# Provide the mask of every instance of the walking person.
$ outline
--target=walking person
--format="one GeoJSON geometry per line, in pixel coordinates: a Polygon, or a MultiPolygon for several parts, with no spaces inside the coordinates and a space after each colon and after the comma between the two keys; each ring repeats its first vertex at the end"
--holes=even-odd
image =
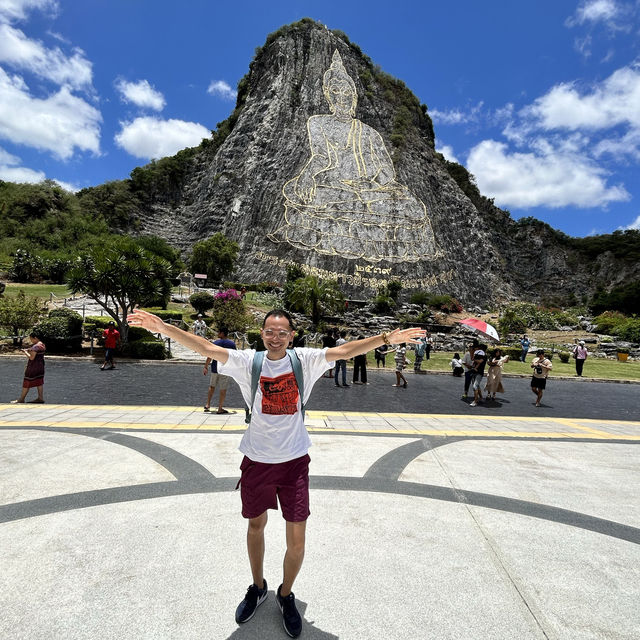
{"type": "Polygon", "coordinates": [[[521,354],[519,360],[524,363],[526,361],[526,357],[531,344],[528,337],[525,333],[520,340],[521,348],[521,354]]]}
{"type": "Polygon", "coordinates": [[[488,364],[487,379],[485,387],[486,396],[487,400],[495,400],[496,393],[504,393],[504,388],[502,384],[502,369],[505,363],[509,361],[509,356],[503,356],[502,352],[500,348],[493,349],[493,351],[488,360],[488,364]]]}
{"type": "Polygon", "coordinates": [[[474,366],[473,357],[475,352],[478,347],[478,342],[475,340],[467,346],[468,348],[462,360],[463,367],[465,368],[465,374],[464,391],[461,399],[467,399],[469,390],[474,372],[474,366]]]}
{"type": "Polygon", "coordinates": [[[25,368],[21,396],[16,400],[12,401],[13,404],[18,403],[24,403],[30,388],[35,388],[38,396],[29,403],[44,403],[43,389],[45,370],[45,362],[44,355],[46,348],[36,333],[32,332],[29,336],[31,347],[22,350],[28,360],[25,368]]]}
{"type": "Polygon", "coordinates": [[[572,355],[575,360],[576,374],[578,377],[582,377],[583,370],[585,362],[589,354],[587,349],[583,340],[582,340],[574,347],[572,355]]]}
{"type": "MultiPolygon", "coordinates": [[[[210,379],[206,403],[204,407],[204,413],[210,412],[211,401],[217,386],[219,390],[219,400],[217,414],[227,414],[230,412],[224,408],[224,403],[230,379],[230,378],[217,372],[217,360],[207,357],[204,367],[203,375],[207,375],[210,369],[210,379]]],[[[214,345],[219,346],[223,348],[235,350],[237,348],[235,342],[228,338],[227,328],[221,327],[218,333],[218,339],[213,342],[214,345]]]]}
{"type": "MultiPolygon", "coordinates": [[[[323,335],[321,339],[323,348],[331,348],[336,346],[336,339],[334,335],[337,329],[330,328],[325,335],[323,335]]],[[[329,371],[324,374],[324,377],[333,378],[333,368],[330,368],[329,371]]]]}
{"type": "MultiPolygon", "coordinates": [[[[342,371],[342,386],[346,388],[352,386],[346,383],[346,367],[347,363],[346,359],[340,359],[335,361],[335,384],[338,388],[340,386],[339,379],[339,372],[342,371]]],[[[346,337],[347,333],[345,330],[340,332],[339,337],[336,341],[336,347],[342,346],[342,345],[347,343],[346,337]]]]}
{"type": "Polygon", "coordinates": [[[414,361],[414,373],[421,373],[421,365],[424,358],[427,352],[427,347],[428,345],[426,336],[425,339],[421,339],[418,344],[414,345],[415,358],[414,361]]]}
{"type": "MultiPolygon", "coordinates": [[[[361,384],[366,385],[368,384],[367,377],[367,371],[366,367],[367,355],[365,354],[361,354],[354,357],[353,384],[361,384]]],[[[364,336],[360,334],[356,340],[364,340],[364,336]]]]}
{"type": "Polygon", "coordinates": [[[428,332],[427,331],[425,338],[425,356],[426,360],[430,360],[430,354],[434,346],[434,340],[430,333],[428,332]]]}
{"type": "Polygon", "coordinates": [[[533,370],[533,376],[531,382],[532,391],[537,397],[535,405],[537,407],[541,407],[541,401],[544,391],[546,388],[546,383],[549,372],[552,368],[552,362],[545,357],[545,353],[543,349],[538,349],[536,353],[536,357],[532,360],[531,367],[533,370]]]}
{"type": "Polygon", "coordinates": [[[395,351],[395,357],[394,355],[395,362],[396,384],[392,385],[394,387],[400,387],[407,388],[407,381],[402,372],[405,368],[407,363],[406,356],[406,344],[402,343],[396,347],[393,351],[395,351]],[[401,385],[401,379],[403,382],[401,385]]]}
{"type": "Polygon", "coordinates": [[[116,369],[113,355],[117,347],[120,346],[121,342],[120,332],[115,327],[115,321],[109,321],[107,329],[103,330],[103,335],[105,347],[105,358],[104,362],[100,368],[101,370],[105,370],[109,364],[109,369],[116,369]]]}
{"type": "Polygon", "coordinates": [[[193,331],[195,335],[202,337],[206,337],[207,330],[207,326],[203,318],[202,314],[198,314],[197,318],[194,322],[193,327],[193,331]]]}
{"type": "Polygon", "coordinates": [[[311,443],[304,425],[304,409],[314,385],[328,367],[337,359],[347,359],[367,352],[382,344],[414,343],[415,338],[424,334],[420,328],[400,329],[361,340],[356,340],[331,348],[319,349],[301,348],[286,350],[295,332],[291,317],[285,310],[273,310],[266,314],[261,333],[267,352],[225,349],[170,325],[148,312],[137,310],[128,317],[128,324],[161,333],[195,351],[218,362],[220,372],[230,376],[237,382],[250,412],[247,418],[248,425],[239,447],[244,456],[240,469],[242,473],[240,483],[243,516],[248,520],[247,549],[253,582],[236,610],[236,621],[243,624],[253,617],[258,606],[267,599],[268,589],[264,575],[265,531],[268,509],[276,509],[279,501],[286,524],[286,550],[283,566],[283,580],[276,592],[276,602],[282,614],[284,629],[290,637],[298,637],[302,630],[302,620],[296,606],[292,588],[303,562],[306,537],[306,524],[309,514],[309,457],[307,453],[311,443]]]}
{"type": "Polygon", "coordinates": [[[469,406],[474,407],[483,402],[481,386],[487,359],[486,353],[487,345],[482,344],[474,351],[473,358],[473,363],[471,381],[471,387],[474,392],[474,399],[469,406]]]}

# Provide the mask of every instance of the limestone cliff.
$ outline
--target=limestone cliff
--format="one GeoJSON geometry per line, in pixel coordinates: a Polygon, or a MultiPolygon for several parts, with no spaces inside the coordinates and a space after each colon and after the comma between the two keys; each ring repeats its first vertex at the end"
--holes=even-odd
{"type": "Polygon", "coordinates": [[[581,293],[592,290],[600,270],[608,270],[608,282],[639,276],[637,264],[618,268],[606,259],[586,266],[579,253],[544,227],[518,224],[481,195],[468,194],[450,166],[434,149],[434,131],[427,111],[403,83],[380,71],[345,35],[307,19],[271,34],[250,65],[249,74],[240,82],[237,106],[231,118],[221,125],[211,144],[204,145],[192,154],[171,195],[156,193],[147,201],[141,231],[155,233],[186,250],[196,241],[219,231],[240,244],[241,252],[235,279],[247,281],[283,280],[286,264],[294,262],[321,276],[336,278],[349,295],[370,296],[385,280],[401,280],[406,288],[450,293],[466,303],[521,297],[535,298],[542,292],[557,291],[581,293]]]}

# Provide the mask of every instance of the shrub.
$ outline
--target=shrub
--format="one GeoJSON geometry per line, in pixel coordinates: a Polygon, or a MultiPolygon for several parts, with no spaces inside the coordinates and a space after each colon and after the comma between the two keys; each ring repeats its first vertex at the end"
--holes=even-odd
{"type": "Polygon", "coordinates": [[[155,339],[155,335],[145,329],[141,327],[133,326],[129,326],[128,330],[127,337],[128,342],[133,342],[143,340],[148,340],[155,339]]]}
{"type": "Polygon", "coordinates": [[[561,351],[559,354],[560,361],[564,363],[568,363],[570,358],[570,353],[565,351],[561,351]]]}
{"type": "Polygon", "coordinates": [[[14,344],[21,344],[21,338],[16,337],[30,329],[39,319],[43,315],[42,302],[39,298],[25,295],[24,291],[20,290],[17,296],[0,298],[0,326],[10,331],[12,335],[14,344]]]}
{"type": "Polygon", "coordinates": [[[218,328],[225,327],[230,331],[243,331],[252,323],[252,318],[246,311],[245,304],[236,290],[232,289],[215,294],[212,312],[213,321],[218,328]]]}
{"type": "Polygon", "coordinates": [[[461,303],[455,298],[447,294],[441,295],[431,295],[428,303],[431,308],[443,311],[447,313],[460,313],[463,309],[461,303]]]}
{"type": "Polygon", "coordinates": [[[164,342],[156,339],[141,339],[127,344],[126,353],[133,358],[159,360],[166,359],[167,355],[164,342]]]}
{"type": "Polygon", "coordinates": [[[57,309],[50,312],[48,318],[40,322],[34,329],[46,346],[49,351],[53,352],[57,352],[69,350],[80,350],[82,343],[82,317],[77,313],[68,309],[57,309]]]}
{"type": "Polygon", "coordinates": [[[617,335],[621,325],[625,322],[626,318],[622,313],[615,311],[607,311],[594,318],[594,321],[597,326],[598,333],[617,335]]]}
{"type": "Polygon", "coordinates": [[[214,296],[213,296],[207,292],[197,292],[190,296],[189,301],[192,307],[199,313],[205,314],[207,310],[212,308],[214,304],[214,296]]]}
{"type": "Polygon", "coordinates": [[[624,340],[629,342],[640,343],[640,318],[627,318],[619,327],[618,331],[619,331],[618,335],[624,340]]]}
{"type": "Polygon", "coordinates": [[[396,305],[392,298],[383,294],[379,294],[374,300],[374,307],[377,313],[390,313],[394,311],[396,305]]]}
{"type": "Polygon", "coordinates": [[[498,325],[500,333],[503,335],[510,333],[521,333],[527,330],[527,321],[525,317],[521,315],[514,309],[508,308],[500,316],[498,325]]]}
{"type": "Polygon", "coordinates": [[[410,298],[410,303],[416,305],[425,306],[429,304],[430,297],[428,293],[424,292],[417,292],[412,294],[410,298]]]}
{"type": "Polygon", "coordinates": [[[247,337],[250,347],[250,348],[254,348],[258,351],[264,351],[265,347],[261,337],[261,334],[259,330],[251,330],[247,332],[247,337]]]}

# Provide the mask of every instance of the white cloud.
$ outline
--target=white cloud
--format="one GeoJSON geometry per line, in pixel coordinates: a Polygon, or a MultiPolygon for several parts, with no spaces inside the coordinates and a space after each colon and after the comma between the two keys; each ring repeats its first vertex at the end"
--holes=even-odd
{"type": "Polygon", "coordinates": [[[115,137],[116,144],[135,157],[147,159],[159,158],[172,155],[184,148],[198,145],[203,138],[209,138],[211,133],[209,129],[197,123],[189,122],[173,119],[166,120],[150,117],[141,117],[129,122],[121,123],[121,130],[115,137]]]}
{"type": "Polygon", "coordinates": [[[7,21],[24,20],[30,10],[34,9],[47,10],[52,13],[56,13],[58,9],[58,4],[57,0],[0,0],[0,21],[7,21]]]}
{"type": "Polygon", "coordinates": [[[15,68],[27,71],[61,85],[67,85],[77,88],[90,87],[92,80],[92,65],[81,50],[75,49],[70,57],[64,54],[59,48],[47,49],[41,42],[30,39],[21,31],[6,24],[0,24],[0,62],[7,64],[15,68]]]}
{"type": "Polygon", "coordinates": [[[437,152],[442,154],[449,162],[459,163],[459,161],[455,155],[453,148],[449,145],[444,145],[435,148],[437,152]]]}
{"type": "Polygon", "coordinates": [[[229,84],[223,80],[219,80],[217,81],[212,81],[207,89],[207,93],[216,96],[220,97],[226,100],[235,100],[237,96],[237,92],[231,88],[229,84]]]}
{"type": "Polygon", "coordinates": [[[121,94],[122,100],[143,108],[149,108],[160,112],[164,107],[166,103],[163,94],[150,85],[147,80],[142,80],[135,82],[129,82],[123,79],[116,80],[116,88],[121,94]]]}
{"type": "Polygon", "coordinates": [[[626,230],[640,230],[640,215],[638,215],[634,221],[629,225],[625,227],[620,228],[626,230]]]}
{"type": "MultiPolygon", "coordinates": [[[[18,166],[21,162],[20,158],[11,154],[0,146],[0,180],[19,183],[39,183],[46,179],[45,173],[41,171],[37,171],[26,167],[18,166]]],[[[55,180],[63,189],[74,192],[79,189],[73,185],[62,181],[55,180]]]]}
{"type": "Polygon", "coordinates": [[[481,192],[495,199],[499,206],[509,206],[527,208],[541,206],[556,208],[571,206],[585,208],[605,206],[611,202],[626,201],[631,197],[622,185],[610,186],[606,184],[607,173],[584,156],[568,148],[553,147],[546,141],[538,141],[538,150],[525,153],[510,153],[506,144],[486,139],[471,150],[467,163],[468,170],[475,176],[481,192]]]}
{"type": "Polygon", "coordinates": [[[429,110],[429,115],[435,123],[446,125],[452,125],[465,124],[478,121],[480,117],[484,102],[479,102],[476,106],[472,107],[465,111],[458,109],[453,109],[441,111],[436,109],[429,110]]]}
{"type": "Polygon", "coordinates": [[[568,26],[580,25],[586,23],[595,23],[599,22],[610,23],[620,16],[622,12],[621,7],[613,0],[583,0],[572,17],[566,21],[568,26]]]}
{"type": "Polygon", "coordinates": [[[620,125],[627,125],[640,128],[640,66],[620,68],[601,83],[593,87],[590,91],[581,93],[577,90],[574,84],[561,84],[554,87],[545,95],[538,99],[530,106],[521,111],[520,115],[526,119],[532,121],[532,125],[548,130],[561,129],[575,130],[580,129],[605,129],[620,125]]]}
{"type": "Polygon", "coordinates": [[[18,76],[10,76],[0,67],[0,137],[17,144],[22,144],[50,152],[62,159],[66,159],[73,155],[75,149],[99,153],[99,148],[101,113],[85,101],[73,95],[67,87],[63,87],[57,92],[43,99],[33,97],[23,79],[18,76]]]}

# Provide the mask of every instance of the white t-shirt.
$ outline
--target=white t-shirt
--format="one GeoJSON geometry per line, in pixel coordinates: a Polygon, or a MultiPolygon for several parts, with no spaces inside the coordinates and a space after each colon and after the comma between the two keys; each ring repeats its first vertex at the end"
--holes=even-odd
{"type": "MultiPolygon", "coordinates": [[[[269,360],[265,354],[252,412],[251,422],[240,443],[239,450],[254,462],[279,463],[298,458],[306,454],[311,444],[302,416],[300,398],[289,356],[276,361],[269,360]]],[[[218,372],[231,377],[238,383],[247,407],[251,401],[251,370],[255,349],[228,351],[229,358],[226,364],[218,363],[218,372]]],[[[295,348],[301,363],[304,382],[304,403],[308,401],[315,382],[335,363],[326,360],[326,349],[295,348]]]]}

